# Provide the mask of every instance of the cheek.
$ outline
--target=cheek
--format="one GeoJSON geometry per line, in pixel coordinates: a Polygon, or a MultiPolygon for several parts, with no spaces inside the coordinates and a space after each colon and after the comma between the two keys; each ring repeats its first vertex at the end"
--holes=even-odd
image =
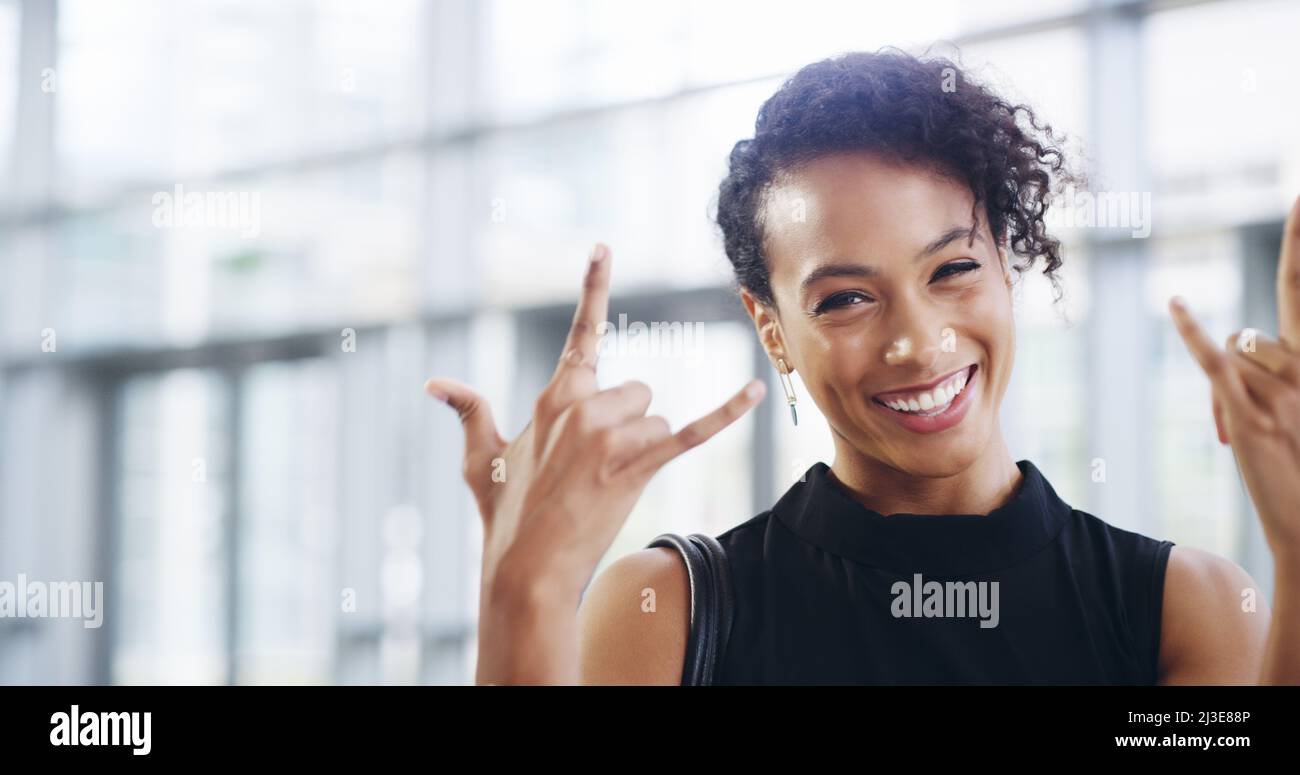
{"type": "Polygon", "coordinates": [[[971,298],[966,319],[990,361],[989,366],[997,383],[1004,385],[1009,377],[1010,366],[1014,355],[1015,341],[1015,324],[1012,300],[1003,283],[988,283],[980,293],[971,298]]]}
{"type": "Polygon", "coordinates": [[[826,347],[823,353],[825,367],[829,373],[841,378],[852,378],[869,368],[870,354],[877,345],[871,341],[870,336],[861,331],[850,328],[834,334],[825,340],[826,347]]]}
{"type": "MultiPolygon", "coordinates": [[[[801,376],[809,392],[814,394],[819,404],[834,407],[848,400],[865,378],[872,365],[871,353],[878,351],[879,344],[874,342],[856,326],[824,331],[812,331],[800,344],[805,370],[801,376]]],[[[834,409],[830,409],[832,415],[838,412],[834,409]]]]}
{"type": "Polygon", "coordinates": [[[823,390],[833,394],[832,402],[844,401],[846,394],[864,379],[868,368],[867,343],[860,337],[845,337],[834,339],[819,357],[818,373],[814,374],[815,380],[823,390]]]}

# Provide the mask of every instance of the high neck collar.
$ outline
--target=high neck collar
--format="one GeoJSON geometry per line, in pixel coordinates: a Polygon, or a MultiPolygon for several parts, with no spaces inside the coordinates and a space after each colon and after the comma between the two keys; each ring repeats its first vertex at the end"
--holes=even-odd
{"type": "Polygon", "coordinates": [[[1016,462],[1023,475],[1019,488],[1007,502],[985,515],[969,514],[932,515],[903,513],[886,516],[862,505],[833,478],[825,462],[817,462],[778,501],[772,510],[780,521],[805,540],[828,551],[865,564],[903,574],[922,573],[955,575],[988,572],[1014,565],[1044,548],[1057,534],[1072,511],[1030,461],[1016,462]]]}

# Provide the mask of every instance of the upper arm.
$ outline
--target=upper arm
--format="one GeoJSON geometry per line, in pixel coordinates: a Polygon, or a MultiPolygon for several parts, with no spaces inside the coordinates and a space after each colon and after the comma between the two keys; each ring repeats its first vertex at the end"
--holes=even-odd
{"type": "Polygon", "coordinates": [[[591,583],[577,612],[581,684],[680,684],[690,620],[690,599],[689,580],[684,562],[676,550],[668,547],[654,547],[640,550],[615,561],[591,583]]]}
{"type": "Polygon", "coordinates": [[[1194,548],[1176,545],[1170,549],[1164,586],[1160,649],[1160,684],[1255,684],[1259,680],[1270,621],[1269,608],[1251,575],[1228,559],[1194,548]]]}

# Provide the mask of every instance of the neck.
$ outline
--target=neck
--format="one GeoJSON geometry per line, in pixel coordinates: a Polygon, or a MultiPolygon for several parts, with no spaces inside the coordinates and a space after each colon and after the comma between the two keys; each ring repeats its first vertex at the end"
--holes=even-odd
{"type": "Polygon", "coordinates": [[[999,428],[996,427],[987,447],[970,466],[949,476],[924,477],[906,473],[862,454],[836,433],[836,460],[831,467],[831,474],[853,497],[867,508],[882,514],[987,514],[1008,502],[1018,490],[1023,476],[1007,449],[999,428]]]}

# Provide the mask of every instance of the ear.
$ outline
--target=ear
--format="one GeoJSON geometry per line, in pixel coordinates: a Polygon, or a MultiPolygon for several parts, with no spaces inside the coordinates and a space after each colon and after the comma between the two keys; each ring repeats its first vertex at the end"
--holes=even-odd
{"type": "Polygon", "coordinates": [[[791,372],[795,371],[786,345],[777,313],[756,299],[748,289],[742,288],[740,292],[742,301],[754,324],[760,342],[775,368],[777,358],[783,358],[791,372]]]}

